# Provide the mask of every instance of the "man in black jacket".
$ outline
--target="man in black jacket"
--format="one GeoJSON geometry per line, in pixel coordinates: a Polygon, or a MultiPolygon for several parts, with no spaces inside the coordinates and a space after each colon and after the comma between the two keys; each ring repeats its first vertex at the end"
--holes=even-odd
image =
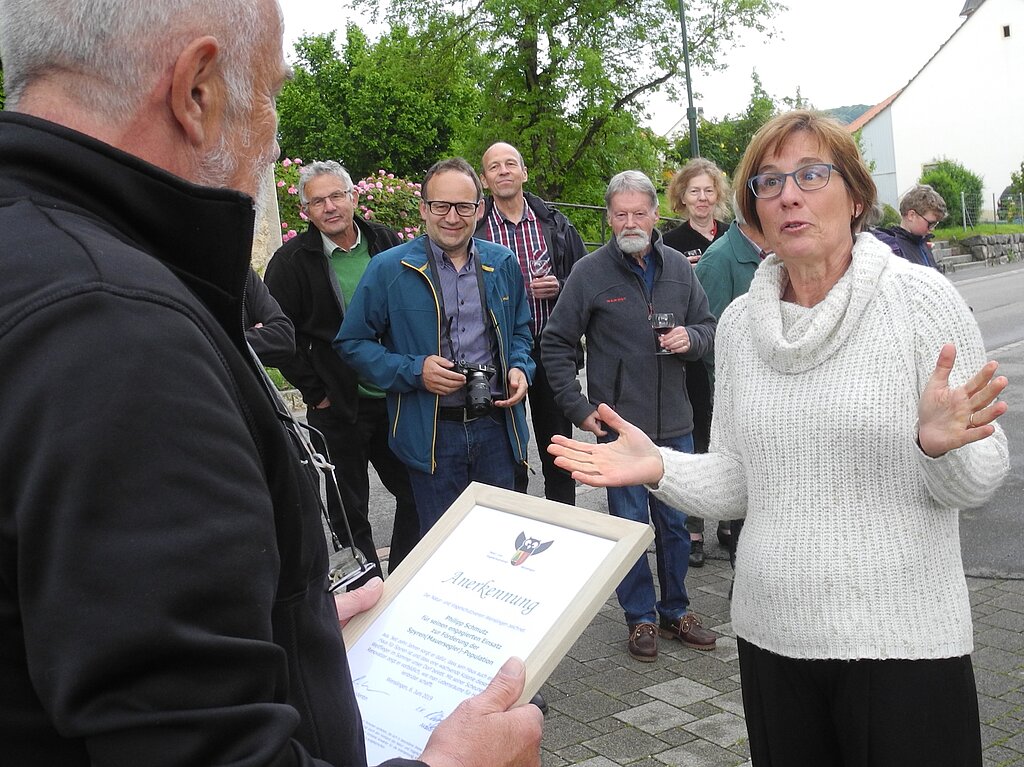
{"type": "MultiPolygon", "coordinates": [[[[371,257],[400,243],[395,231],[357,216],[358,193],[348,172],[336,161],[314,162],[301,168],[297,193],[310,223],[306,232],[284,244],[274,255],[266,270],[266,285],[296,327],[296,353],[278,367],[289,381],[299,389],[307,406],[307,422],[324,436],[332,460],[336,465],[349,528],[355,545],[380,568],[369,517],[368,463],[372,463],[385,487],[395,496],[396,502],[388,570],[393,570],[419,541],[419,522],[406,468],[388,446],[388,421],[385,392],[359,377],[330,346],[341,325],[349,301],[371,257]]],[[[330,511],[336,532],[346,529],[340,510],[332,502],[330,511]]]]}
{"type": "MultiPolygon", "coordinates": [[[[5,765],[111,767],[247,764],[258,767],[365,765],[363,733],[338,622],[376,600],[381,583],[334,598],[327,589],[327,551],[311,472],[245,344],[240,303],[249,266],[258,178],[276,155],[274,97],[288,74],[282,47],[283,23],[275,0],[110,0],[91,4],[92,14],[69,14],[63,0],[0,0],[0,44],[9,109],[0,115],[0,419],[0,747],[5,765]]],[[[530,705],[507,711],[523,690],[522,664],[514,664],[435,729],[421,759],[430,766],[539,764],[540,712],[530,705]]]]}
{"type": "Polygon", "coordinates": [[[947,215],[947,207],[943,198],[930,185],[916,185],[900,201],[901,222],[899,226],[872,229],[870,233],[889,246],[895,254],[913,263],[939,269],[928,242],[933,238],[932,232],[947,215]]]}
{"type": "MultiPolygon", "coordinates": [[[[574,265],[587,251],[579,234],[566,217],[535,195],[522,191],[528,175],[521,153],[512,145],[501,142],[492,145],[483,155],[481,178],[484,187],[490,191],[475,236],[505,245],[516,254],[526,284],[531,314],[531,329],[534,339],[532,356],[536,364],[536,372],[528,393],[533,429],[537,441],[543,472],[546,498],[568,504],[575,505],[575,484],[569,474],[555,466],[547,448],[554,433],[572,437],[572,424],[557,405],[541,360],[540,337],[564,283],[574,265]]],[[[526,493],[528,485],[528,475],[525,467],[518,467],[515,490],[526,493]]]]}
{"type": "Polygon", "coordinates": [[[277,367],[288,362],[295,355],[295,336],[293,323],[270,293],[267,287],[256,271],[250,267],[244,291],[244,300],[242,308],[246,340],[263,364],[270,367],[277,367]]]}

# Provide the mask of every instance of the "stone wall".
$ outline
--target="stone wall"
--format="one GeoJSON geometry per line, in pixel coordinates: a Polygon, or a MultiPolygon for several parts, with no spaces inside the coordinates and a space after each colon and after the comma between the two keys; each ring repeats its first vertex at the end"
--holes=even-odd
{"type": "Polygon", "coordinates": [[[252,264],[256,271],[262,275],[266,265],[270,258],[282,244],[282,234],[274,175],[271,171],[267,176],[266,182],[261,192],[261,200],[257,207],[258,216],[256,220],[252,253],[252,264]]]}
{"type": "Polygon", "coordinates": [[[960,245],[963,252],[969,252],[975,261],[986,261],[990,263],[1005,263],[1024,259],[1024,234],[1019,233],[1000,235],[980,235],[967,238],[960,241],[960,245]]]}

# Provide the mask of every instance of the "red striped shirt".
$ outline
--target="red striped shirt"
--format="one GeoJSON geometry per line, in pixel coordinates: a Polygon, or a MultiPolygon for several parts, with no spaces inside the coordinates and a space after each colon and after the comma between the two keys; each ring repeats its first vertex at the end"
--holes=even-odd
{"type": "MultiPolygon", "coordinates": [[[[506,219],[495,205],[487,220],[485,231],[487,239],[509,248],[517,257],[527,287],[533,279],[553,273],[553,267],[540,222],[534,212],[524,201],[525,216],[517,223],[506,219]]],[[[533,297],[528,290],[527,295],[531,313],[531,330],[535,336],[539,336],[549,318],[553,303],[552,299],[540,299],[533,297]]]]}

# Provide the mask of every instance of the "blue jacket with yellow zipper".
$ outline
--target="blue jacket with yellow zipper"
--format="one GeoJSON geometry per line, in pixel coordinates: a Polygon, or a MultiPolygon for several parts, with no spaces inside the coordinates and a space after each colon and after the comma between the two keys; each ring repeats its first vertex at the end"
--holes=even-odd
{"type": "MultiPolygon", "coordinates": [[[[440,318],[439,287],[431,273],[426,251],[427,239],[423,236],[384,252],[372,259],[354,294],[334,345],[341,357],[365,379],[386,391],[390,423],[389,443],[394,452],[408,467],[433,474],[434,468],[438,397],[423,386],[422,369],[427,355],[443,355],[440,318]]],[[[507,371],[518,367],[532,383],[535,365],[530,356],[533,341],[529,328],[530,316],[520,267],[513,253],[505,247],[474,238],[478,263],[484,278],[488,314],[497,339],[500,359],[496,360],[507,397],[507,371]]],[[[506,413],[507,432],[517,462],[526,462],[528,434],[523,401],[506,413]]]]}

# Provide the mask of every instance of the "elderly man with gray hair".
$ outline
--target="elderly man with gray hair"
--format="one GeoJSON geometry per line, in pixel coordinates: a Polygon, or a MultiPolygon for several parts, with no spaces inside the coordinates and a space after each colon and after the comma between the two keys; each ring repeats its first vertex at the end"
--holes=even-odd
{"type": "Polygon", "coordinates": [[[368,467],[371,463],[384,485],[396,500],[388,567],[391,572],[419,541],[419,522],[406,468],[388,446],[388,418],[384,392],[358,375],[331,347],[359,281],[373,256],[401,243],[395,231],[357,215],[359,195],[347,170],[335,161],[316,161],[300,168],[298,190],[301,205],[310,223],[306,231],[279,247],[267,266],[265,281],[275,299],[295,326],[296,354],[278,366],[287,379],[300,391],[307,408],[307,422],[319,431],[338,470],[339,485],[345,508],[337,508],[337,498],[329,497],[330,513],[337,533],[347,529],[341,515],[345,513],[354,543],[368,560],[380,566],[369,518],[369,490],[368,467]]]}
{"type": "MultiPolygon", "coordinates": [[[[321,477],[306,442],[245,342],[242,312],[260,178],[277,156],[275,97],[287,76],[281,11],[275,0],[0,0],[0,47],[9,102],[0,120],[0,396],[5,405],[0,424],[0,746],[5,764],[112,767],[204,765],[365,767],[365,736],[338,622],[376,603],[383,590],[379,579],[352,593],[332,594],[318,492],[321,477]]],[[[525,687],[523,662],[510,658],[484,691],[461,704],[434,729],[419,760],[392,760],[391,765],[538,767],[542,716],[535,706],[512,707],[525,687]]]]}
{"type": "MultiPolygon", "coordinates": [[[[633,170],[620,173],[609,182],[605,198],[608,220],[614,236],[608,243],[577,263],[565,283],[542,336],[542,356],[557,403],[575,425],[596,435],[600,442],[616,438],[597,417],[597,406],[604,402],[625,413],[658,444],[693,452],[693,418],[685,387],[686,361],[702,359],[712,347],[716,323],[704,292],[685,256],[664,244],[655,225],[658,220],[658,198],[653,184],[643,173],[633,170]],[[587,395],[583,394],[576,372],[575,346],[585,334],[587,345],[587,395]],[[656,334],[654,320],[659,314],[665,320],[656,334]]],[[[641,662],[655,661],[658,651],[657,636],[676,639],[695,649],[714,649],[716,638],[689,609],[685,584],[690,546],[685,514],[658,501],[642,486],[607,489],[610,514],[645,523],[654,521],[661,600],[655,600],[653,577],[644,553],[616,589],[628,627],[628,653],[641,662]]]]}

